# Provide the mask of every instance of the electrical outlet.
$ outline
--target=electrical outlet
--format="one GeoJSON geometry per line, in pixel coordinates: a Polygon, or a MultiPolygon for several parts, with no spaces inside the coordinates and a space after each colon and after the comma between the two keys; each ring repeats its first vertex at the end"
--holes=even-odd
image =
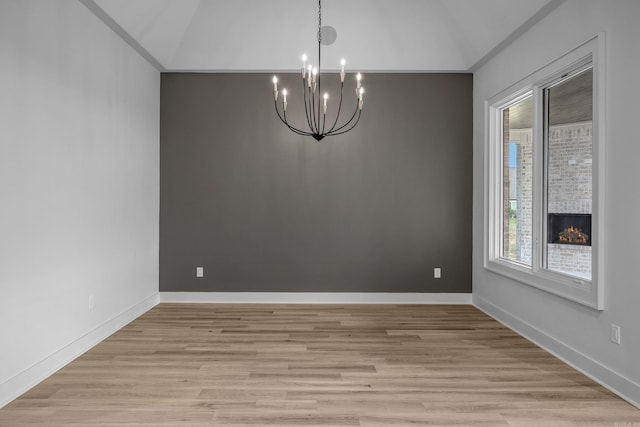
{"type": "Polygon", "coordinates": [[[611,341],[616,344],[620,345],[621,343],[621,330],[620,326],[613,324],[611,324],[611,341]]]}
{"type": "Polygon", "coordinates": [[[437,267],[435,268],[434,269],[434,278],[438,279],[441,278],[441,268],[437,267]]]}
{"type": "Polygon", "coordinates": [[[201,278],[204,277],[204,268],[202,267],[196,267],[196,276],[197,278],[201,278]]]}
{"type": "Polygon", "coordinates": [[[94,303],[94,296],[90,294],[88,303],[88,307],[91,311],[93,309],[95,304],[94,303]]]}

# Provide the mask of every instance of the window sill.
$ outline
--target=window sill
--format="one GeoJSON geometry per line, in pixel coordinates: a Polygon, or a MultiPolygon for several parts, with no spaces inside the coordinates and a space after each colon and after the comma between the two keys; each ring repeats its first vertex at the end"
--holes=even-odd
{"type": "Polygon", "coordinates": [[[505,277],[577,303],[596,310],[603,310],[601,298],[598,298],[597,291],[597,287],[593,282],[577,278],[570,277],[544,270],[538,271],[534,271],[529,267],[502,260],[487,260],[484,266],[487,270],[505,277]]]}

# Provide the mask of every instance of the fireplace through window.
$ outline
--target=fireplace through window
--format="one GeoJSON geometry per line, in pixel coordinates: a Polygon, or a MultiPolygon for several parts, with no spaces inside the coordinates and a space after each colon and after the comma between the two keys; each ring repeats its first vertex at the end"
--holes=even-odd
{"type": "Polygon", "coordinates": [[[591,214],[576,214],[554,213],[549,213],[548,230],[548,242],[554,244],[578,245],[591,246],[591,214]]]}

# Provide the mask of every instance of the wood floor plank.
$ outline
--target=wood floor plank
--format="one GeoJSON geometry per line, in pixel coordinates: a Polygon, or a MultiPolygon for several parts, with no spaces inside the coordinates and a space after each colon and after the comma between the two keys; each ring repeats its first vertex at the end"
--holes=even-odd
{"type": "Polygon", "coordinates": [[[160,304],[0,410],[0,426],[185,426],[252,427],[331,426],[392,427],[407,426],[576,427],[581,426],[640,427],[640,411],[549,354],[469,305],[342,305],[160,304]]]}

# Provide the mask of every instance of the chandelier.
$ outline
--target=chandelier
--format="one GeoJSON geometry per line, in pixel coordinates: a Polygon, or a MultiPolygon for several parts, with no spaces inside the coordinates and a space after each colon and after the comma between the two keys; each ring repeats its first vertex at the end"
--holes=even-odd
{"type": "Polygon", "coordinates": [[[321,0],[318,0],[318,65],[307,64],[307,54],[302,54],[302,95],[307,127],[303,129],[290,124],[287,118],[287,98],[288,92],[286,88],[282,89],[281,111],[278,106],[279,93],[277,76],[273,76],[273,90],[276,112],[280,120],[294,133],[305,136],[311,136],[318,142],[325,137],[343,134],[353,129],[359,121],[362,111],[364,89],[361,84],[362,77],[360,73],[356,74],[355,92],[356,102],[355,109],[349,118],[344,120],[339,124],[342,111],[345,74],[345,60],[341,59],[340,84],[340,95],[334,120],[328,119],[327,114],[329,107],[329,92],[322,93],[321,78],[321,66],[322,22],[321,14],[322,10],[321,0]]]}

